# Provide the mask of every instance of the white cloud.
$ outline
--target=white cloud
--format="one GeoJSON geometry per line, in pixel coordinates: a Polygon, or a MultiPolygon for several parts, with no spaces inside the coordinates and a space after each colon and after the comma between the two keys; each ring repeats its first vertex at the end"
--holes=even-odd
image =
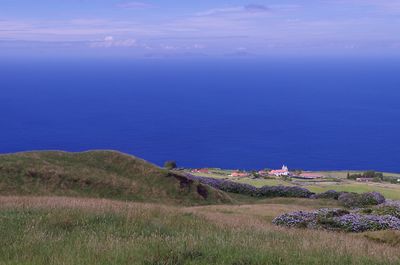
{"type": "Polygon", "coordinates": [[[114,40],[114,38],[112,36],[108,36],[104,38],[104,42],[113,42],[114,40]]]}
{"type": "Polygon", "coordinates": [[[91,42],[90,45],[90,47],[95,48],[113,48],[111,47],[126,48],[133,47],[137,46],[137,41],[134,39],[115,40],[113,36],[107,36],[101,41],[91,42]]]}
{"type": "MultiPolygon", "coordinates": [[[[242,5],[211,9],[197,14],[190,13],[177,15],[173,14],[164,14],[162,20],[149,17],[136,16],[115,18],[95,17],[91,16],[71,19],[36,19],[0,20],[0,40],[15,41],[13,40],[54,43],[52,45],[59,47],[61,42],[74,42],[86,47],[99,48],[120,48],[125,51],[129,50],[133,52],[147,51],[168,52],[181,51],[188,52],[194,51],[208,53],[213,52],[224,53],[229,50],[237,54],[245,54],[246,50],[234,49],[236,47],[247,47],[250,51],[255,52],[276,49],[287,49],[303,47],[312,50],[316,47],[334,47],[349,49],[355,47],[369,47],[398,49],[400,41],[400,28],[398,22],[394,16],[387,16],[388,20],[381,18],[394,11],[400,2],[389,0],[375,1],[367,0],[317,0],[331,5],[315,7],[307,5],[302,6],[290,5],[242,5]],[[367,8],[362,4],[362,8],[348,9],[347,1],[354,3],[368,3],[367,8]],[[342,9],[350,11],[344,15],[337,15],[342,9]],[[328,16],[322,16],[327,10],[332,13],[328,16]],[[385,11],[388,6],[394,7],[392,11],[385,11]],[[382,40],[379,44],[376,40],[382,40]],[[123,49],[133,47],[135,49],[123,49]]],[[[144,8],[150,6],[141,2],[126,2],[120,7],[133,8],[144,8]]],[[[119,14],[122,10],[116,10],[119,14]]]]}
{"type": "Polygon", "coordinates": [[[217,15],[234,14],[249,13],[263,13],[271,11],[270,8],[264,5],[256,4],[248,4],[250,5],[240,6],[235,6],[231,7],[219,8],[212,9],[202,12],[197,13],[198,16],[208,16],[217,15]]]}
{"type": "Polygon", "coordinates": [[[117,5],[117,7],[121,8],[132,9],[144,9],[154,7],[153,5],[147,3],[141,2],[125,2],[117,5]]]}
{"type": "Polygon", "coordinates": [[[199,49],[203,49],[207,46],[200,44],[195,44],[190,48],[199,49]]]}

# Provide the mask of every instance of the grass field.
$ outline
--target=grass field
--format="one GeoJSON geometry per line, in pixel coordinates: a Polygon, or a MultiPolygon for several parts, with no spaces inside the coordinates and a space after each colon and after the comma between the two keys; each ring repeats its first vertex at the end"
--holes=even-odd
{"type": "MultiPolygon", "coordinates": [[[[246,205],[223,205],[188,207],[178,207],[139,203],[129,203],[105,200],[52,197],[0,197],[0,264],[141,264],[145,265],[166,264],[176,265],[183,264],[222,264],[237,265],[274,264],[399,264],[399,246],[375,242],[380,236],[373,233],[367,234],[350,234],[278,228],[272,225],[271,220],[276,216],[284,212],[302,209],[307,210],[319,208],[325,204],[324,200],[278,199],[264,200],[258,204],[246,205]]],[[[326,204],[332,206],[332,200],[326,204]]]]}
{"type": "MultiPolygon", "coordinates": [[[[320,193],[329,190],[356,192],[360,193],[365,192],[376,191],[382,193],[386,198],[391,199],[400,200],[400,184],[378,183],[363,183],[352,181],[346,179],[348,171],[323,171],[319,172],[313,172],[322,175],[329,179],[324,180],[319,179],[311,181],[309,180],[300,180],[288,181],[278,178],[274,179],[252,178],[234,178],[227,175],[223,176],[216,174],[197,174],[195,175],[217,178],[223,178],[240,183],[244,183],[252,185],[256,187],[269,186],[276,186],[280,185],[287,186],[301,186],[308,189],[313,192],[320,193]],[[337,181],[329,181],[330,178],[339,180],[337,181]]],[[[387,176],[400,176],[400,174],[394,173],[383,173],[387,176]]],[[[362,173],[359,171],[350,171],[351,174],[358,173],[362,173]]]]}
{"type": "Polygon", "coordinates": [[[308,189],[312,191],[317,193],[322,192],[329,190],[343,191],[360,193],[367,192],[375,191],[381,193],[388,199],[400,200],[400,185],[394,184],[367,183],[363,183],[351,182],[352,183],[337,184],[333,184],[325,185],[321,184],[317,186],[313,185],[307,186],[308,189]]]}
{"type": "MultiPolygon", "coordinates": [[[[274,226],[271,222],[278,215],[292,211],[317,209],[327,207],[340,207],[335,200],[287,198],[263,199],[237,194],[227,194],[188,179],[179,173],[166,171],[137,158],[115,152],[98,151],[81,153],[49,152],[24,153],[0,156],[0,264],[14,265],[18,264],[35,265],[81,264],[196,265],[220,264],[224,265],[349,264],[400,264],[400,232],[389,231],[351,234],[313,230],[289,229],[274,226]]],[[[278,179],[255,179],[245,178],[233,180],[258,186],[269,185],[300,185],[317,192],[331,189],[361,192],[372,190],[380,191],[388,198],[400,198],[397,184],[358,183],[349,181],[323,183],[289,182],[278,179]]]]}

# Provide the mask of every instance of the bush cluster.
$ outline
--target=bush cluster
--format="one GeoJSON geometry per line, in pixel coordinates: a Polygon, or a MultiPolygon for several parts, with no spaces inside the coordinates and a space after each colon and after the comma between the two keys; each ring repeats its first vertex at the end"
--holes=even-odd
{"type": "Polygon", "coordinates": [[[365,214],[384,215],[389,215],[393,216],[397,218],[400,218],[400,207],[399,205],[387,204],[383,204],[373,208],[369,208],[359,209],[358,212],[361,213],[365,214]]]}
{"type": "Polygon", "coordinates": [[[257,197],[289,197],[302,198],[325,199],[331,199],[338,200],[344,207],[353,208],[382,204],[386,199],[378,192],[372,192],[360,194],[343,192],[339,192],[332,190],[322,193],[316,194],[304,188],[295,186],[265,186],[258,188],[248,184],[239,183],[227,180],[198,176],[187,174],[188,178],[210,186],[217,189],[227,192],[235,193],[257,197]]]}
{"type": "Polygon", "coordinates": [[[341,204],[342,205],[348,208],[356,208],[365,207],[373,205],[377,205],[381,204],[385,202],[385,200],[384,196],[377,192],[368,192],[366,193],[361,194],[353,193],[341,193],[338,199],[341,204]]]}
{"type": "Polygon", "coordinates": [[[289,197],[306,198],[310,198],[315,194],[304,188],[293,186],[266,186],[259,188],[253,186],[248,184],[237,183],[232,181],[198,176],[188,174],[187,177],[190,179],[198,181],[201,183],[206,184],[214,188],[227,192],[242,194],[257,197],[289,197]]]}
{"type": "Polygon", "coordinates": [[[313,197],[313,198],[318,199],[331,199],[338,200],[339,196],[343,193],[342,192],[338,192],[334,190],[329,190],[327,191],[322,193],[316,194],[313,197]]]}
{"type": "Polygon", "coordinates": [[[264,186],[262,187],[257,189],[256,195],[260,197],[289,197],[306,198],[310,198],[315,194],[307,190],[307,189],[295,186],[264,186]]]}
{"type": "Polygon", "coordinates": [[[348,174],[347,177],[348,179],[355,180],[358,178],[366,178],[371,179],[375,181],[380,181],[384,179],[383,173],[372,171],[367,171],[361,174],[348,174]]]}
{"type": "Polygon", "coordinates": [[[391,229],[400,230],[400,219],[392,215],[386,214],[387,215],[364,214],[355,212],[351,213],[345,210],[339,209],[322,209],[317,211],[307,212],[302,211],[284,214],[274,219],[273,223],[280,226],[299,228],[320,229],[337,230],[349,232],[359,232],[383,230],[391,229]]]}
{"type": "Polygon", "coordinates": [[[171,161],[166,161],[164,164],[164,168],[168,169],[169,170],[175,169],[177,168],[177,164],[176,161],[170,160],[171,161]]]}
{"type": "Polygon", "coordinates": [[[334,219],[336,226],[347,232],[360,232],[371,231],[384,230],[391,229],[400,230],[400,219],[390,215],[382,215],[384,216],[376,215],[366,215],[351,213],[352,214],[344,215],[334,219]]]}

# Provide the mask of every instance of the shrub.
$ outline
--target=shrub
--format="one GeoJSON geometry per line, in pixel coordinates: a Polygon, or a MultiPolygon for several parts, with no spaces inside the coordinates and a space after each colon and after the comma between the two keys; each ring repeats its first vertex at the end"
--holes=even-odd
{"type": "Polygon", "coordinates": [[[349,174],[348,172],[347,177],[348,179],[355,180],[358,178],[368,178],[370,179],[378,182],[384,179],[383,173],[372,171],[367,171],[361,174],[349,174]]]}
{"type": "Polygon", "coordinates": [[[257,191],[257,196],[264,197],[289,197],[306,198],[310,198],[310,197],[315,194],[313,193],[308,190],[304,188],[293,186],[266,186],[259,188],[257,191]]]}
{"type": "Polygon", "coordinates": [[[350,208],[362,207],[370,205],[377,205],[382,203],[386,200],[380,193],[374,192],[366,193],[362,194],[339,192],[332,190],[322,193],[316,194],[304,188],[295,186],[265,186],[258,188],[248,184],[239,183],[227,180],[198,176],[187,174],[188,178],[210,186],[217,189],[227,192],[235,193],[259,197],[293,197],[298,198],[333,199],[338,200],[344,206],[350,208]]]}
{"type": "Polygon", "coordinates": [[[338,199],[341,204],[346,207],[349,208],[366,207],[366,206],[382,204],[385,200],[384,196],[377,192],[369,192],[367,193],[360,194],[354,193],[342,193],[339,197],[338,199]]]}
{"type": "Polygon", "coordinates": [[[272,221],[275,225],[298,228],[303,228],[337,230],[349,232],[359,232],[383,230],[391,229],[396,230],[400,230],[400,219],[391,215],[378,215],[354,213],[349,213],[348,211],[340,209],[322,209],[312,212],[302,212],[304,211],[283,214],[272,221]]]}
{"type": "Polygon", "coordinates": [[[287,197],[310,198],[314,194],[308,190],[300,187],[292,186],[266,186],[259,188],[253,186],[248,184],[244,184],[226,180],[210,178],[206,177],[196,176],[189,174],[186,176],[190,179],[198,181],[201,183],[206,184],[214,188],[227,192],[235,193],[253,196],[262,197],[287,197]]]}
{"type": "Polygon", "coordinates": [[[383,206],[379,206],[374,209],[371,209],[371,213],[378,215],[390,215],[395,217],[400,218],[400,208],[395,206],[385,205],[381,205],[383,206]]]}
{"type": "Polygon", "coordinates": [[[348,208],[351,208],[360,207],[360,195],[355,193],[342,193],[338,198],[340,204],[348,208]]]}
{"type": "Polygon", "coordinates": [[[381,204],[385,202],[385,197],[381,194],[377,192],[369,192],[361,194],[361,203],[364,205],[377,205],[381,204]]]}
{"type": "Polygon", "coordinates": [[[334,190],[328,190],[328,191],[321,193],[315,195],[314,198],[317,199],[331,199],[338,200],[339,196],[343,193],[339,192],[338,192],[334,190]]]}
{"type": "Polygon", "coordinates": [[[195,175],[188,174],[187,176],[188,178],[210,186],[216,189],[218,189],[227,192],[237,193],[247,195],[255,196],[257,191],[257,188],[251,185],[247,184],[243,184],[225,180],[198,176],[193,176],[195,175]]]}
{"type": "Polygon", "coordinates": [[[164,168],[169,169],[167,170],[171,170],[177,168],[177,164],[176,161],[172,161],[172,160],[170,161],[166,161],[164,164],[164,168]]]}
{"type": "Polygon", "coordinates": [[[354,213],[348,214],[343,216],[334,218],[334,222],[343,230],[349,232],[360,232],[371,231],[384,230],[391,229],[400,230],[400,219],[390,215],[378,216],[380,215],[364,215],[354,213]]]}
{"type": "Polygon", "coordinates": [[[312,212],[308,212],[301,211],[297,212],[296,212],[284,214],[274,219],[273,222],[276,225],[289,227],[298,228],[314,228],[316,219],[316,214],[312,212]]]}
{"type": "Polygon", "coordinates": [[[322,228],[331,229],[337,226],[335,223],[333,218],[341,216],[350,213],[346,211],[341,209],[320,209],[320,210],[309,212],[301,211],[289,213],[284,214],[274,219],[273,222],[276,225],[297,228],[312,228],[310,229],[322,228]]]}
{"type": "Polygon", "coordinates": [[[400,209],[400,201],[398,200],[386,200],[384,204],[382,205],[385,206],[394,206],[400,209]]]}

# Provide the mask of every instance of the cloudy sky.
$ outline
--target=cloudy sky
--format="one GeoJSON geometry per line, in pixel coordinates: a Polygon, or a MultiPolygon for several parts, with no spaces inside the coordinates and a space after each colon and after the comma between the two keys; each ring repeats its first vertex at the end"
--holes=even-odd
{"type": "Polygon", "coordinates": [[[165,0],[132,1],[108,0],[0,0],[0,54],[23,54],[36,53],[69,54],[117,54],[137,56],[177,55],[222,56],[226,55],[241,56],[310,54],[371,54],[400,55],[400,0],[262,0],[256,1],[228,0],[203,0],[199,1],[165,0]]]}

